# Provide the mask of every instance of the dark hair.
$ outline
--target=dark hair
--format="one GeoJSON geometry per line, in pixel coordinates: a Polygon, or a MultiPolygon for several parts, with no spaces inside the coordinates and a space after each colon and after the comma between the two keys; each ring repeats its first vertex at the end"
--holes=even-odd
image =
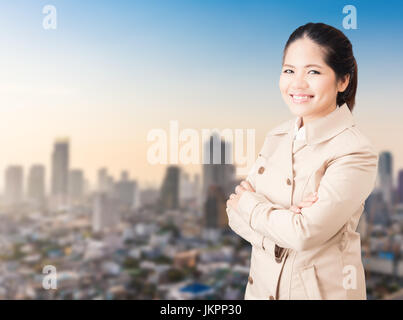
{"type": "Polygon", "coordinates": [[[283,63],[288,46],[294,41],[306,36],[324,49],[325,53],[324,59],[327,65],[332,68],[336,75],[336,81],[343,79],[348,73],[350,77],[349,83],[344,92],[338,92],[336,100],[336,104],[341,107],[345,102],[351,111],[353,110],[355,103],[355,98],[357,87],[358,78],[357,69],[357,64],[353,54],[352,44],[342,31],[329,25],[322,23],[308,23],[297,28],[290,36],[285,46],[283,56],[283,63]]]}

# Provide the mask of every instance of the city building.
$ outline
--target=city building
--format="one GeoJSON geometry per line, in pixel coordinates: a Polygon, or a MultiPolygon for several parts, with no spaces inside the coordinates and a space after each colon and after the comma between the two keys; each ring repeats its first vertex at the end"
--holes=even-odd
{"type": "Polygon", "coordinates": [[[55,141],[51,159],[51,207],[55,208],[59,208],[68,205],[68,184],[69,162],[69,142],[68,138],[60,138],[55,141]]]}
{"type": "Polygon", "coordinates": [[[46,194],[45,183],[45,167],[42,165],[32,165],[29,171],[27,185],[27,197],[29,201],[35,204],[40,205],[44,204],[46,194]]]}
{"type": "Polygon", "coordinates": [[[22,166],[14,165],[10,166],[6,169],[5,178],[5,193],[4,195],[5,199],[5,203],[10,206],[19,205],[23,200],[23,170],[22,166]]]}

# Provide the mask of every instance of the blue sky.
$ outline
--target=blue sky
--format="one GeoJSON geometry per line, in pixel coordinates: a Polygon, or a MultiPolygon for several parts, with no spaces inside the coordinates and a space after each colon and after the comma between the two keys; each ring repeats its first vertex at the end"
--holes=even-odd
{"type": "Polygon", "coordinates": [[[160,0],[134,1],[14,0],[0,3],[0,37],[2,44],[0,55],[0,102],[3,107],[3,124],[16,123],[7,131],[7,138],[0,138],[0,146],[6,155],[0,162],[0,180],[5,166],[11,163],[20,163],[27,166],[34,162],[49,164],[52,140],[59,135],[66,135],[72,138],[73,166],[84,168],[92,180],[98,167],[105,165],[116,175],[125,168],[141,180],[147,180],[139,172],[152,172],[147,176],[154,181],[159,180],[164,169],[152,170],[145,165],[144,150],[148,147],[145,138],[147,130],[156,127],[167,127],[170,119],[180,119],[184,125],[192,127],[246,128],[255,127],[258,135],[256,148],[259,148],[265,131],[290,115],[283,104],[278,88],[278,81],[284,44],[294,29],[308,22],[323,22],[341,29],[351,40],[359,69],[359,86],[357,96],[357,115],[370,136],[379,147],[393,151],[399,166],[403,166],[403,151],[391,140],[403,132],[397,119],[403,115],[400,93],[402,81],[402,41],[403,21],[401,17],[403,6],[399,1],[235,1],[189,0],[178,1],[160,0]],[[43,30],[42,25],[42,8],[49,3],[58,9],[58,30],[43,30]],[[353,4],[357,8],[358,30],[343,30],[343,6],[353,4]],[[31,136],[29,148],[22,132],[31,136]],[[98,160],[103,152],[109,156],[98,160]],[[122,152],[128,155],[122,160],[122,152]],[[381,130],[383,135],[374,135],[381,130]]]}

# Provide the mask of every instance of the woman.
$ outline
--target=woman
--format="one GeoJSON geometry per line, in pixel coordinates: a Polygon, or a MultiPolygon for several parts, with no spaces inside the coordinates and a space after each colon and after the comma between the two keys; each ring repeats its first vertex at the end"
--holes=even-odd
{"type": "Polygon", "coordinates": [[[365,275],[361,259],[360,235],[356,230],[365,202],[375,185],[378,161],[378,153],[356,126],[352,115],[357,85],[357,66],[350,42],[341,31],[323,23],[309,23],[298,28],[292,33],[285,46],[279,86],[284,100],[295,117],[275,127],[266,136],[258,157],[246,179],[237,186],[227,201],[227,211],[230,227],[239,235],[252,244],[250,272],[244,299],[366,299],[365,275]]]}

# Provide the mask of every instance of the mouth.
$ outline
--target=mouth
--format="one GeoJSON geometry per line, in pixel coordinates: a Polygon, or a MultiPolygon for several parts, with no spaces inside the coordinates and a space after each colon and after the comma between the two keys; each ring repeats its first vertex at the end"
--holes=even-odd
{"type": "Polygon", "coordinates": [[[293,100],[294,103],[304,103],[310,101],[314,96],[315,95],[299,94],[290,94],[290,96],[293,100]]]}

